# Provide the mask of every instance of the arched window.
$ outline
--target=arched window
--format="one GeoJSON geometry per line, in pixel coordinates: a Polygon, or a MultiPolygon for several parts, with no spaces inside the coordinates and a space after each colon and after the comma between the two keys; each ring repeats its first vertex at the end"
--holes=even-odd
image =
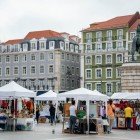
{"type": "Polygon", "coordinates": [[[91,58],[92,57],[88,56],[86,58],[86,64],[92,63],[91,62],[91,58]]]}
{"type": "Polygon", "coordinates": [[[117,57],[117,62],[122,62],[123,60],[122,54],[118,54],[117,57]]]}

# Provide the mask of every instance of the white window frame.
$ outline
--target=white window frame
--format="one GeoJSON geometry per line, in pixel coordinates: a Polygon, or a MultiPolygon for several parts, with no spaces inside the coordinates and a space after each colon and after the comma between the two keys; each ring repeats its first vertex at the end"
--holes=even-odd
{"type": "Polygon", "coordinates": [[[102,55],[95,55],[95,64],[102,64],[102,55]],[[97,57],[100,57],[101,59],[101,61],[99,62],[96,61],[98,60],[97,57]]]}
{"type": "Polygon", "coordinates": [[[112,30],[108,30],[106,33],[107,39],[108,41],[112,40],[112,30]]]}
{"type": "Polygon", "coordinates": [[[5,67],[5,76],[10,76],[10,68],[11,67],[5,67]],[[9,69],[9,73],[8,75],[6,69],[8,68],[9,69]]]}
{"type": "Polygon", "coordinates": [[[65,53],[63,51],[61,54],[61,59],[64,60],[65,58],[65,53]]]}
{"type": "Polygon", "coordinates": [[[106,42],[106,49],[107,51],[111,51],[112,49],[112,42],[106,42]],[[110,45],[109,46],[109,44],[110,44],[110,45]]]}
{"type": "Polygon", "coordinates": [[[22,75],[27,75],[27,68],[28,67],[24,66],[22,68],[22,75]],[[26,70],[23,69],[26,68],[26,70]],[[25,71],[26,71],[26,72],[25,73],[25,71]]]}
{"type": "Polygon", "coordinates": [[[86,79],[92,79],[92,69],[85,69],[85,75],[86,79]],[[87,77],[87,71],[90,71],[91,76],[89,77],[87,77]]]}
{"type": "Polygon", "coordinates": [[[95,78],[97,79],[101,79],[102,77],[102,68],[96,68],[95,71],[95,78]],[[97,74],[97,71],[100,70],[101,71],[100,78],[97,74]]]}
{"type": "Polygon", "coordinates": [[[93,83],[86,83],[86,85],[85,85],[87,89],[92,90],[92,84],[93,83]],[[90,84],[91,88],[88,88],[88,84],[89,86],[90,84]]]}
{"type": "Polygon", "coordinates": [[[45,73],[45,66],[44,65],[40,65],[40,67],[39,67],[39,72],[40,74],[44,74],[45,73]],[[44,70],[42,71],[42,70],[44,70]],[[43,69],[42,68],[43,68],[43,69]]]}
{"type": "Polygon", "coordinates": [[[134,40],[132,39],[136,36],[136,32],[130,32],[130,40],[134,40]]]}
{"type": "Polygon", "coordinates": [[[97,91],[102,92],[102,85],[101,84],[103,83],[95,83],[95,88],[97,91]],[[97,85],[100,85],[100,90],[97,89],[97,85]]]}
{"type": "Polygon", "coordinates": [[[79,46],[77,45],[75,45],[75,52],[78,53],[79,51],[79,46]]]}
{"type": "Polygon", "coordinates": [[[119,50],[123,48],[123,41],[118,41],[116,42],[117,50],[119,50]],[[120,43],[121,45],[122,46],[119,45],[120,43]]]}
{"type": "Polygon", "coordinates": [[[19,67],[17,66],[15,66],[13,70],[13,74],[16,75],[20,74],[19,73],[19,67]],[[17,68],[17,70],[14,69],[17,68]],[[17,71],[17,73],[14,72],[17,71]]]}
{"type": "Polygon", "coordinates": [[[71,50],[69,48],[69,43],[67,41],[65,44],[65,50],[67,51],[71,50]]]}
{"type": "Polygon", "coordinates": [[[23,54],[22,60],[23,62],[27,62],[27,55],[25,54],[23,54]],[[25,60],[25,58],[26,58],[26,59],[25,60]]]}
{"type": "Polygon", "coordinates": [[[122,53],[118,53],[117,55],[116,53],[116,63],[123,63],[123,54],[122,53]],[[118,55],[122,55],[122,61],[118,61],[118,55]]]}
{"type": "Polygon", "coordinates": [[[35,61],[36,60],[36,55],[33,53],[31,54],[31,61],[35,61]],[[32,59],[33,57],[34,59],[32,59]],[[34,56],[34,57],[33,56],[34,56]]]}
{"type": "MultiPolygon", "coordinates": [[[[45,54],[44,53],[40,53],[40,61],[44,61],[45,59],[45,54]]],[[[32,59],[32,61],[33,61],[33,60],[32,59]]]]}
{"type": "Polygon", "coordinates": [[[39,50],[45,50],[46,48],[46,41],[39,41],[39,50]],[[43,44],[45,45],[42,45],[43,44]]]}
{"type": "Polygon", "coordinates": [[[90,44],[86,44],[86,51],[90,51],[92,49],[92,45],[90,44]]]}
{"type": "Polygon", "coordinates": [[[87,65],[91,65],[92,63],[92,56],[86,56],[85,59],[85,64],[87,65]],[[88,59],[89,58],[91,59],[88,59]]]}
{"type": "Polygon", "coordinates": [[[123,29],[118,29],[117,32],[117,38],[118,40],[122,40],[123,38],[123,29]],[[119,34],[120,32],[121,30],[121,34],[119,34]]]}
{"type": "Polygon", "coordinates": [[[29,44],[25,43],[23,45],[23,49],[24,53],[26,51],[28,51],[28,45],[29,44]]]}
{"type": "Polygon", "coordinates": [[[14,62],[19,62],[19,55],[14,55],[14,62]]]}
{"type": "Polygon", "coordinates": [[[70,51],[73,52],[74,52],[74,44],[70,44],[70,51]]]}
{"type": "Polygon", "coordinates": [[[107,83],[106,84],[106,90],[107,95],[110,95],[112,94],[113,88],[112,83],[107,83]],[[111,92],[108,92],[107,89],[108,91],[107,86],[109,84],[111,85],[111,92]],[[110,94],[108,94],[108,93],[109,93],[110,94]]]}
{"type": "Polygon", "coordinates": [[[54,53],[50,52],[52,53],[49,53],[49,59],[52,60],[54,59],[54,53]]]}
{"type": "Polygon", "coordinates": [[[60,49],[65,50],[65,43],[62,41],[60,41],[60,49]]]}
{"type": "Polygon", "coordinates": [[[98,42],[102,41],[102,33],[103,32],[99,31],[97,32],[96,33],[96,42],[98,42]]]}
{"type": "Polygon", "coordinates": [[[30,68],[30,74],[32,75],[36,74],[36,66],[34,65],[33,64],[30,68]],[[34,67],[35,73],[32,73],[32,67],[34,67]]]}
{"type": "Polygon", "coordinates": [[[49,65],[48,70],[49,74],[53,74],[54,73],[54,65],[49,65]],[[52,66],[52,70],[53,70],[51,73],[50,70],[50,66],[52,66]]]}
{"type": "Polygon", "coordinates": [[[74,63],[75,57],[75,56],[76,55],[72,54],[71,58],[74,63]]]}
{"type": "Polygon", "coordinates": [[[96,43],[96,51],[101,51],[102,49],[102,43],[96,43]]]}
{"type": "Polygon", "coordinates": [[[106,78],[112,78],[113,74],[112,73],[112,68],[106,68],[106,78]],[[107,70],[111,70],[111,76],[108,77],[107,70]]]}
{"type": "Polygon", "coordinates": [[[66,60],[69,61],[70,59],[70,54],[67,53],[66,56],[66,60]]]}
{"type": "Polygon", "coordinates": [[[120,71],[117,67],[116,69],[116,78],[121,78],[121,69],[120,71]],[[119,75],[120,72],[120,77],[119,75]]]}
{"type": "Polygon", "coordinates": [[[65,71],[65,65],[62,65],[61,67],[61,71],[64,75],[65,71]]]}
{"type": "Polygon", "coordinates": [[[49,48],[50,50],[54,50],[55,46],[55,41],[49,41],[49,48]]]}
{"type": "Polygon", "coordinates": [[[112,54],[107,54],[106,57],[106,64],[112,64],[112,54]],[[107,56],[111,56],[111,62],[108,62],[107,56]]]}
{"type": "Polygon", "coordinates": [[[5,62],[8,63],[10,63],[10,55],[7,55],[5,58],[5,62]],[[8,57],[9,58],[7,58],[7,57],[8,57]],[[8,59],[8,62],[7,60],[8,59]]]}

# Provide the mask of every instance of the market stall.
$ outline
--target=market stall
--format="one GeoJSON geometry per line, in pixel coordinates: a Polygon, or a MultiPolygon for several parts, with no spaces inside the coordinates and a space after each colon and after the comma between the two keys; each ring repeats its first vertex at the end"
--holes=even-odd
{"type": "Polygon", "coordinates": [[[36,95],[36,93],[23,87],[19,85],[13,81],[1,87],[0,88],[0,99],[4,101],[5,101],[6,105],[5,107],[1,107],[0,110],[1,110],[0,113],[1,114],[5,117],[7,127],[5,127],[9,130],[13,129],[14,131],[17,130],[32,130],[34,125],[34,117],[33,119],[35,109],[34,104],[35,103],[31,100],[29,100],[29,98],[34,98],[36,95]],[[27,97],[29,97],[27,101],[25,104],[25,97],[27,100],[27,97]],[[23,124],[23,122],[27,122],[23,124]],[[24,107],[23,105],[24,103],[24,107]]]}
{"type": "MultiPolygon", "coordinates": [[[[64,101],[67,99],[64,97],[58,97],[58,94],[54,92],[51,90],[49,90],[49,91],[36,97],[35,100],[38,101],[53,101],[53,102],[55,105],[56,110],[55,113],[55,119],[56,117],[58,105],[58,101],[64,101]]],[[[41,116],[40,115],[40,119],[41,117],[45,119],[47,118],[42,116],[41,116]]],[[[45,116],[45,113],[41,113],[44,114],[45,116]]]]}
{"type": "MultiPolygon", "coordinates": [[[[85,128],[84,132],[88,132],[88,133],[90,132],[90,128],[94,125],[96,127],[95,131],[97,132],[102,125],[102,118],[100,117],[99,116],[97,112],[98,112],[98,103],[100,102],[104,102],[105,107],[107,104],[108,96],[107,96],[103,94],[102,94],[96,90],[92,91],[84,88],[80,88],[73,90],[59,94],[59,97],[73,98],[76,102],[78,106],[78,101],[85,101],[85,109],[86,115],[79,119],[80,123],[81,125],[82,123],[82,127],[85,128]],[[80,122],[83,121],[83,123],[80,122]]],[[[70,104],[66,104],[65,108],[66,112],[65,110],[65,116],[64,121],[69,120],[69,116],[68,111],[69,113],[69,108],[70,104]]],[[[64,127],[64,122],[63,125],[63,132],[65,128],[64,127]]]]}
{"type": "Polygon", "coordinates": [[[127,104],[129,104],[133,110],[131,125],[131,129],[136,130],[136,115],[138,111],[140,108],[140,93],[131,93],[125,92],[127,93],[114,93],[111,97],[112,100],[113,98],[113,101],[116,107],[115,115],[115,119],[113,128],[117,128],[126,129],[126,122],[124,110],[126,108],[127,104]]]}

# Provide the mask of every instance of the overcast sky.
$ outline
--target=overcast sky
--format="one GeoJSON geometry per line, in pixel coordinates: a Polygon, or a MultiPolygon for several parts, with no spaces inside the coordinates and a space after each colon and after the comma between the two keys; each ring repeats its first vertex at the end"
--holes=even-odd
{"type": "Polygon", "coordinates": [[[79,35],[79,31],[84,28],[88,27],[90,23],[96,22],[109,19],[117,16],[133,14],[137,11],[139,11],[140,13],[140,0],[0,0],[0,39],[1,41],[5,41],[9,39],[12,39],[23,38],[28,32],[38,30],[45,30],[49,29],[54,30],[60,32],[67,32],[71,34],[79,35]]]}

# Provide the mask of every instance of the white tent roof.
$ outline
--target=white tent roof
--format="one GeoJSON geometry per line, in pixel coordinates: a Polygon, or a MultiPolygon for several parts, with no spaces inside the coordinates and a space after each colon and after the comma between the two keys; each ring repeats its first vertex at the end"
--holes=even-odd
{"type": "Polygon", "coordinates": [[[12,81],[11,82],[1,87],[0,88],[0,97],[35,97],[36,95],[37,94],[33,91],[27,89],[17,84],[16,82],[12,81]]]}
{"type": "Polygon", "coordinates": [[[140,93],[135,93],[123,92],[125,93],[121,92],[123,93],[119,92],[118,93],[114,93],[111,97],[111,99],[129,99],[127,100],[132,99],[140,99],[140,93]]]}
{"type": "Polygon", "coordinates": [[[36,97],[36,100],[65,100],[67,98],[59,98],[57,93],[56,93],[51,90],[47,92],[36,97]]]}
{"type": "Polygon", "coordinates": [[[104,101],[108,100],[109,97],[108,96],[101,93],[96,90],[92,91],[85,88],[79,88],[74,90],[73,90],[59,94],[59,97],[74,98],[78,100],[93,100],[100,101],[100,100],[104,101]]]}

